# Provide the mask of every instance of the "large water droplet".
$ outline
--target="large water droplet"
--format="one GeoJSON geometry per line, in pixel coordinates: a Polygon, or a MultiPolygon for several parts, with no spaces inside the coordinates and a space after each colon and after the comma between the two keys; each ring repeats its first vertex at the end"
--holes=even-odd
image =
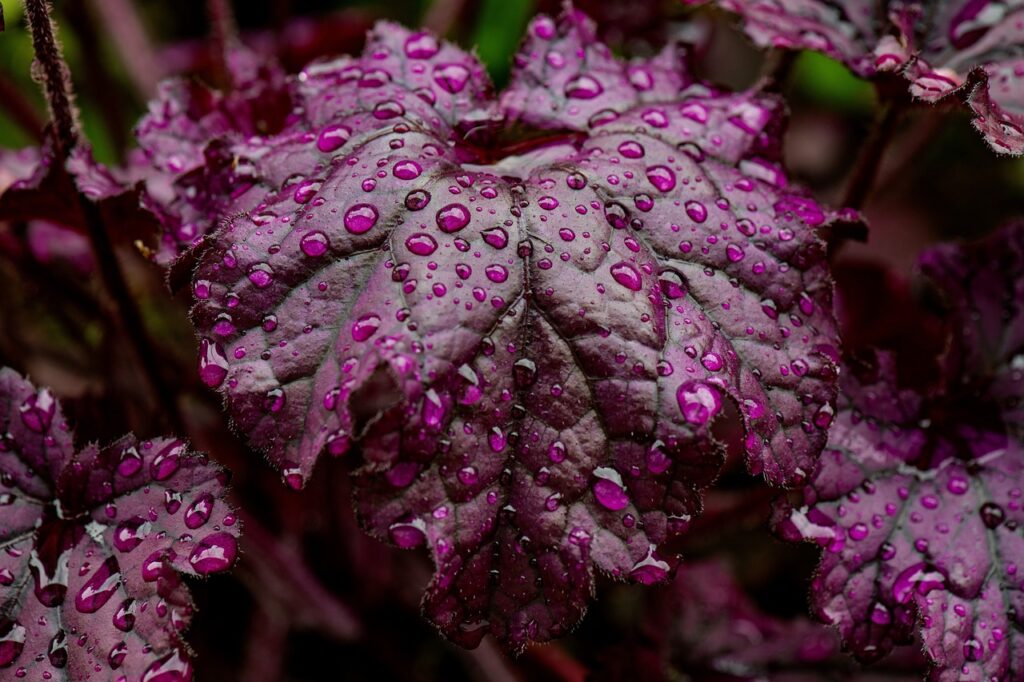
{"type": "Polygon", "coordinates": [[[676,184],[676,177],[674,172],[666,166],[660,165],[648,167],[646,173],[647,178],[652,185],[661,192],[666,193],[675,188],[676,184]]]}
{"type": "Polygon", "coordinates": [[[564,91],[567,97],[578,99],[591,99],[600,95],[603,91],[603,87],[599,81],[592,77],[584,74],[580,74],[568,81],[565,86],[564,91]]]}
{"type": "Polygon", "coordinates": [[[300,241],[300,248],[305,255],[312,257],[318,257],[326,253],[329,247],[329,239],[322,231],[314,231],[304,235],[300,241]]]}
{"type": "Polygon", "coordinates": [[[121,582],[120,570],[117,561],[114,557],[110,557],[102,563],[84,584],[76,596],[75,605],[79,612],[89,614],[97,611],[104,606],[117,591],[121,582]]]}
{"type": "Polygon", "coordinates": [[[364,203],[354,205],[347,210],[343,219],[344,225],[349,232],[353,234],[362,234],[370,230],[376,225],[379,215],[377,209],[373,205],[364,203]]]}
{"type": "Polygon", "coordinates": [[[707,424],[721,409],[721,397],[717,390],[708,384],[701,382],[688,382],[678,387],[676,395],[679,408],[683,416],[688,423],[699,425],[707,424]]]}
{"type": "Polygon", "coordinates": [[[446,233],[454,233],[464,228],[470,222],[470,215],[468,209],[460,203],[454,203],[445,206],[436,212],[436,223],[441,230],[446,233]]]}
{"type": "Polygon", "coordinates": [[[628,289],[636,292],[642,289],[643,281],[639,271],[632,265],[623,261],[621,261],[611,266],[610,271],[614,280],[619,284],[628,289]]]}
{"type": "Polygon", "coordinates": [[[353,323],[351,331],[352,337],[355,341],[363,342],[370,338],[378,329],[381,323],[381,319],[377,314],[370,313],[360,317],[353,323]]]}
{"type": "Polygon", "coordinates": [[[424,232],[420,232],[409,236],[405,242],[406,249],[419,256],[428,256],[435,252],[438,246],[436,240],[430,235],[424,232]]]}
{"type": "Polygon", "coordinates": [[[201,540],[193,550],[189,557],[189,563],[198,574],[204,575],[225,570],[232,566],[237,556],[237,543],[234,537],[228,533],[220,532],[209,535],[201,540]]]}
{"type": "Polygon", "coordinates": [[[469,79],[470,73],[468,69],[460,64],[445,64],[434,67],[433,77],[436,84],[449,93],[456,94],[462,91],[465,87],[469,79]]]}
{"type": "Polygon", "coordinates": [[[630,502],[625,492],[620,474],[614,469],[607,467],[597,467],[594,472],[595,480],[592,487],[595,498],[601,506],[613,511],[623,510],[630,502]]]}

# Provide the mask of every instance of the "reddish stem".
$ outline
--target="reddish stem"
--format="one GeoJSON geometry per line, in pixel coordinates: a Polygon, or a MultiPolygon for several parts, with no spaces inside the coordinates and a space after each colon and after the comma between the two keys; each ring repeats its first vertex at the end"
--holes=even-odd
{"type": "Polygon", "coordinates": [[[857,209],[862,208],[875,182],[885,152],[905,109],[901,104],[889,102],[885,107],[882,114],[861,150],[851,173],[841,206],[857,209]]]}
{"type": "Polygon", "coordinates": [[[54,128],[56,149],[60,158],[65,159],[77,141],[79,129],[76,110],[73,104],[70,74],[59,44],[56,40],[49,4],[46,0],[26,0],[25,10],[36,58],[34,77],[43,87],[49,107],[54,128]]]}

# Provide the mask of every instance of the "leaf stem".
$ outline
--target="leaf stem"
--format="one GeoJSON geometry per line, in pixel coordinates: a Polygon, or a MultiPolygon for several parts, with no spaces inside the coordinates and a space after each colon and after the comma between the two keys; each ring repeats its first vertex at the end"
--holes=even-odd
{"type": "Polygon", "coordinates": [[[207,13],[211,26],[211,38],[215,76],[219,86],[223,89],[229,88],[232,84],[228,62],[228,54],[232,47],[237,41],[238,28],[228,0],[207,0],[207,13]]]}
{"type": "Polygon", "coordinates": [[[79,129],[77,111],[73,105],[70,74],[59,44],[55,38],[48,0],[26,0],[25,10],[36,58],[34,66],[34,76],[43,87],[50,110],[58,156],[65,160],[77,141],[79,129]]]}
{"type": "Polygon", "coordinates": [[[905,111],[903,103],[889,102],[885,106],[860,152],[851,172],[843,198],[840,206],[861,210],[875,182],[881,162],[897,126],[905,111]]]}
{"type": "MultiPolygon", "coordinates": [[[[134,350],[155,397],[171,426],[180,431],[183,425],[174,394],[161,376],[159,359],[154,345],[144,325],[137,305],[129,290],[123,271],[118,260],[98,206],[78,191],[77,198],[103,284],[116,306],[117,318],[134,350]]],[[[63,164],[80,138],[77,116],[74,107],[69,70],[56,40],[48,2],[44,0],[26,0],[25,7],[37,59],[39,75],[51,110],[57,162],[63,164]]]]}

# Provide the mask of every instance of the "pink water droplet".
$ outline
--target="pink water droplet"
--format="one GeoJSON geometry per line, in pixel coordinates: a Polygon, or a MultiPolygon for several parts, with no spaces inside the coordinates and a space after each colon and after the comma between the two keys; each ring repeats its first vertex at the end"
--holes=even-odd
{"type": "Polygon", "coordinates": [[[507,268],[499,264],[492,264],[485,267],[485,273],[488,279],[496,283],[503,283],[508,279],[509,273],[507,268]]]}
{"type": "Polygon", "coordinates": [[[721,409],[722,404],[720,395],[716,389],[704,382],[688,382],[679,387],[676,394],[678,406],[683,416],[688,423],[699,425],[707,424],[721,409]]]}
{"type": "Polygon", "coordinates": [[[140,682],[189,682],[192,678],[192,666],[180,651],[174,650],[152,663],[146,670],[142,677],[140,682]]]}
{"type": "Polygon", "coordinates": [[[442,401],[438,394],[433,389],[429,389],[426,393],[424,397],[422,412],[422,417],[424,422],[427,426],[436,428],[441,425],[444,418],[446,410],[442,401]]]}
{"type": "Polygon", "coordinates": [[[666,193],[675,188],[676,184],[676,177],[674,172],[666,166],[660,165],[657,165],[646,168],[646,176],[649,182],[657,189],[661,192],[666,193]]]}
{"type": "Polygon", "coordinates": [[[701,203],[694,200],[690,200],[685,203],[684,206],[687,216],[696,223],[702,223],[707,220],[708,214],[706,207],[701,203]]]}
{"type": "Polygon", "coordinates": [[[503,228],[499,226],[482,230],[481,235],[486,243],[496,249],[502,249],[507,246],[509,238],[508,232],[503,228]]]}
{"type": "Polygon", "coordinates": [[[445,206],[438,210],[435,218],[438,226],[444,233],[454,233],[464,228],[470,221],[470,214],[467,208],[461,204],[457,203],[453,203],[445,206]]]}
{"type": "Polygon", "coordinates": [[[628,507],[629,499],[625,492],[620,474],[614,469],[607,467],[597,467],[594,472],[595,480],[592,487],[595,498],[602,507],[614,511],[618,511],[628,507]]]}
{"type": "Polygon", "coordinates": [[[96,570],[93,574],[83,585],[76,596],[75,603],[76,609],[80,612],[86,614],[94,613],[104,606],[117,591],[121,583],[121,575],[117,560],[113,557],[108,557],[96,570]]]}
{"type": "Polygon", "coordinates": [[[407,194],[403,204],[411,211],[417,211],[421,210],[427,206],[431,199],[430,193],[424,190],[413,190],[407,194]]]}
{"type": "Polygon", "coordinates": [[[411,180],[420,176],[422,172],[422,168],[420,164],[411,160],[405,160],[399,162],[394,165],[392,172],[395,177],[402,180],[411,180]]]}
{"type": "Polygon", "coordinates": [[[618,147],[618,151],[626,158],[634,159],[643,157],[645,153],[644,147],[640,143],[633,141],[628,141],[621,143],[618,147]]]}
{"type": "Polygon", "coordinates": [[[343,220],[345,228],[352,234],[362,234],[370,230],[376,225],[379,215],[377,209],[373,205],[364,203],[354,205],[347,210],[343,220]]]}
{"type": "Polygon", "coordinates": [[[469,79],[470,73],[466,67],[460,64],[445,64],[434,67],[433,77],[436,84],[449,93],[456,94],[462,91],[465,87],[469,79]]]}
{"type": "Polygon", "coordinates": [[[578,172],[572,172],[567,175],[566,179],[566,183],[569,188],[575,190],[580,190],[587,186],[587,182],[586,177],[582,174],[578,172]]]}
{"type": "Polygon", "coordinates": [[[381,319],[377,314],[370,313],[359,317],[353,324],[351,330],[352,338],[356,341],[361,342],[365,341],[375,334],[381,323],[381,319]]]}
{"type": "Polygon", "coordinates": [[[926,595],[933,590],[944,588],[946,579],[942,573],[925,563],[921,562],[904,569],[897,577],[893,584],[892,591],[893,598],[900,604],[905,604],[909,602],[915,591],[922,596],[926,595]]]}
{"type": "Polygon", "coordinates": [[[203,383],[210,387],[215,388],[222,384],[227,375],[229,366],[228,361],[220,344],[202,338],[200,345],[199,374],[203,383]]]}
{"type": "Polygon", "coordinates": [[[404,54],[411,59],[423,60],[431,58],[439,52],[440,48],[439,42],[432,34],[424,32],[419,32],[411,35],[405,40],[404,47],[404,54]]]}
{"type": "Polygon", "coordinates": [[[317,147],[321,152],[328,153],[335,151],[344,145],[351,138],[351,130],[347,127],[341,124],[332,124],[324,127],[319,134],[317,141],[317,147]]]}
{"type": "Polygon", "coordinates": [[[193,501],[193,503],[187,507],[183,516],[185,525],[190,529],[194,530],[206,524],[210,519],[215,503],[213,496],[209,493],[204,493],[193,501]]]}
{"type": "Polygon", "coordinates": [[[660,582],[666,578],[670,569],[669,564],[657,557],[653,544],[648,550],[647,555],[633,566],[630,572],[630,578],[634,581],[644,585],[651,585],[660,582]]]}
{"type": "Polygon", "coordinates": [[[225,570],[233,565],[237,556],[237,541],[232,535],[222,532],[218,532],[203,538],[195,547],[189,557],[189,563],[198,574],[204,575],[225,570]]]}
{"type": "Polygon", "coordinates": [[[262,262],[252,265],[249,269],[248,278],[257,288],[265,288],[271,285],[274,280],[274,272],[272,268],[268,263],[262,262]]]}
{"type": "Polygon", "coordinates": [[[426,539],[424,531],[425,526],[421,520],[417,519],[412,522],[402,522],[394,523],[389,526],[389,536],[392,542],[397,546],[404,549],[410,549],[423,545],[426,539]]]}
{"type": "Polygon", "coordinates": [[[603,87],[599,81],[592,77],[584,74],[580,74],[568,81],[565,86],[564,91],[567,97],[577,99],[591,99],[600,95],[603,91],[603,87]]]}
{"type": "Polygon", "coordinates": [[[329,247],[329,239],[322,231],[313,231],[303,236],[300,242],[300,248],[305,255],[312,257],[318,257],[326,253],[329,247]]]}
{"type": "Polygon", "coordinates": [[[614,280],[624,287],[633,291],[640,291],[643,285],[643,281],[639,271],[632,265],[623,261],[621,261],[611,266],[610,271],[614,280]]]}
{"type": "Polygon", "coordinates": [[[742,247],[736,244],[729,244],[726,249],[726,253],[727,257],[730,262],[738,262],[743,260],[745,256],[745,253],[742,247]]]}
{"type": "Polygon", "coordinates": [[[21,405],[19,409],[22,422],[29,429],[37,433],[44,433],[50,428],[57,406],[56,401],[49,389],[43,388],[36,394],[28,397],[21,405]]]}
{"type": "Polygon", "coordinates": [[[435,252],[438,246],[436,240],[430,235],[424,232],[420,232],[409,236],[405,242],[406,249],[419,256],[428,256],[435,252]]]}
{"type": "Polygon", "coordinates": [[[713,352],[706,352],[701,359],[701,363],[708,371],[716,372],[722,369],[724,365],[724,360],[720,354],[713,352]]]}
{"type": "Polygon", "coordinates": [[[153,478],[158,481],[163,481],[168,479],[176,473],[180,466],[181,455],[184,448],[183,444],[178,441],[174,441],[162,449],[153,460],[150,466],[150,472],[153,478]]]}

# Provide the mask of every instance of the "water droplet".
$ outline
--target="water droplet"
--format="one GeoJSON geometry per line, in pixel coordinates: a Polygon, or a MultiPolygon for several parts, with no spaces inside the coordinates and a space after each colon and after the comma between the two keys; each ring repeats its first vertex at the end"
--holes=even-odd
{"type": "Polygon", "coordinates": [[[600,95],[603,91],[603,87],[599,81],[592,77],[584,74],[580,74],[568,81],[565,86],[564,91],[567,97],[578,99],[591,99],[600,95]]]}
{"type": "Polygon", "coordinates": [[[446,233],[454,233],[464,228],[470,222],[470,215],[468,209],[461,204],[455,203],[444,206],[436,212],[436,223],[441,230],[446,233]]]}
{"type": "Polygon", "coordinates": [[[408,193],[404,201],[404,204],[409,211],[417,211],[421,210],[427,206],[431,199],[430,193],[425,190],[413,190],[408,193]]]}
{"type": "Polygon", "coordinates": [[[424,232],[419,232],[408,237],[405,242],[406,249],[419,256],[427,256],[435,252],[438,246],[436,240],[430,235],[424,232]]]}
{"type": "Polygon", "coordinates": [[[422,172],[422,168],[419,163],[409,160],[405,160],[395,164],[392,172],[395,177],[402,180],[411,180],[420,176],[422,172]]]}
{"type": "Polygon", "coordinates": [[[597,467],[594,472],[595,480],[592,487],[595,498],[601,506],[613,511],[620,511],[628,506],[629,500],[625,492],[620,474],[614,469],[607,467],[597,467]]]}
{"type": "Polygon", "coordinates": [[[376,314],[371,313],[359,317],[353,324],[351,330],[352,338],[356,341],[363,342],[370,338],[378,329],[382,319],[376,314]]]}
{"type": "Polygon", "coordinates": [[[668,563],[658,558],[655,551],[655,546],[651,544],[645,557],[636,563],[630,571],[630,578],[636,582],[645,585],[651,585],[662,581],[668,574],[670,567],[668,563]]]}
{"type": "Polygon", "coordinates": [[[274,276],[274,272],[269,263],[261,262],[253,265],[249,268],[248,278],[257,288],[265,288],[273,283],[274,276]]]}
{"type": "Polygon", "coordinates": [[[321,152],[328,153],[335,151],[344,145],[351,138],[351,130],[346,126],[339,124],[331,124],[323,128],[318,137],[317,142],[317,147],[321,152]]]}
{"type": "Polygon", "coordinates": [[[199,374],[202,381],[211,388],[215,388],[222,384],[228,373],[228,361],[220,344],[202,338],[200,346],[199,374]]]}
{"type": "Polygon", "coordinates": [[[469,70],[460,64],[444,64],[435,66],[433,74],[434,80],[436,84],[448,93],[456,94],[462,91],[465,87],[470,75],[469,70]]]}
{"type": "Polygon", "coordinates": [[[927,564],[922,562],[911,566],[903,570],[897,577],[893,584],[892,591],[893,597],[899,605],[909,603],[914,591],[923,597],[933,590],[943,588],[946,580],[945,576],[940,572],[927,564]]]}
{"type": "Polygon", "coordinates": [[[389,526],[389,535],[392,542],[397,546],[404,549],[410,549],[423,545],[426,539],[425,534],[425,525],[421,519],[416,519],[411,522],[402,522],[394,523],[389,526]]]}
{"type": "Polygon", "coordinates": [[[425,393],[422,411],[422,416],[424,423],[428,426],[436,428],[441,425],[445,415],[445,410],[444,405],[441,399],[434,389],[430,389],[425,393]]]}
{"type": "Polygon", "coordinates": [[[213,510],[215,502],[211,493],[204,493],[196,498],[193,502],[186,510],[184,514],[184,522],[187,528],[194,530],[206,524],[209,520],[213,510]]]}
{"type": "Polygon", "coordinates": [[[208,535],[198,543],[189,556],[189,563],[198,574],[204,575],[225,570],[234,564],[237,553],[237,543],[234,537],[228,533],[221,532],[208,535]]]}
{"type": "Polygon", "coordinates": [[[643,285],[643,280],[638,270],[632,265],[623,261],[621,261],[611,266],[610,270],[613,278],[616,282],[624,287],[633,291],[640,291],[643,285]]]}
{"type": "Polygon", "coordinates": [[[696,425],[705,425],[721,410],[721,397],[717,390],[708,384],[701,382],[688,382],[679,387],[676,394],[678,405],[683,416],[687,422],[696,425]]]}
{"type": "Polygon", "coordinates": [[[646,173],[647,179],[655,188],[664,193],[668,192],[675,188],[676,184],[676,177],[674,172],[666,166],[660,165],[648,167],[646,173]]]}
{"type": "Polygon", "coordinates": [[[19,408],[22,421],[28,429],[37,433],[45,433],[50,427],[57,408],[57,403],[49,389],[43,388],[36,394],[28,397],[19,408]]]}
{"type": "Polygon", "coordinates": [[[355,204],[346,211],[343,221],[346,228],[351,234],[362,234],[370,230],[376,225],[379,215],[377,210],[372,204],[355,204]]]}
{"type": "Polygon", "coordinates": [[[622,143],[618,146],[618,150],[624,157],[632,159],[640,158],[645,155],[645,149],[640,143],[633,141],[627,141],[622,143]]]}
{"type": "Polygon", "coordinates": [[[404,49],[405,55],[411,59],[423,60],[431,58],[439,52],[440,46],[437,39],[431,34],[424,32],[418,32],[410,35],[406,40],[404,44],[404,49]]]}
{"type": "Polygon", "coordinates": [[[76,596],[75,605],[79,612],[87,614],[94,613],[104,606],[117,591],[121,583],[120,569],[117,560],[113,557],[108,557],[96,570],[93,574],[83,585],[76,596]]]}
{"type": "Polygon", "coordinates": [[[509,274],[507,268],[498,264],[492,264],[485,267],[485,274],[490,281],[497,283],[504,283],[508,278],[509,274]]]}
{"type": "Polygon", "coordinates": [[[146,670],[141,678],[141,682],[187,682],[192,679],[192,666],[180,651],[175,649],[151,664],[146,670]]]}
{"type": "Polygon", "coordinates": [[[326,253],[329,247],[329,241],[327,236],[321,231],[313,231],[303,236],[300,242],[300,248],[305,255],[312,257],[318,257],[326,253]]]}

